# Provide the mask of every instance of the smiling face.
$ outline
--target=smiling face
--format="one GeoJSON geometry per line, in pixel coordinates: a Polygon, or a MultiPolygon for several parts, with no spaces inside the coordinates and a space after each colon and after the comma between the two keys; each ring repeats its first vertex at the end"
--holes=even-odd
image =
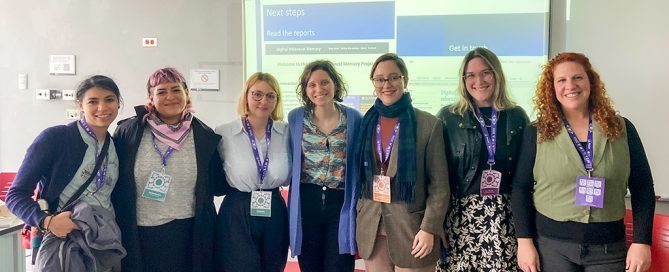
{"type": "Polygon", "coordinates": [[[177,82],[166,82],[158,85],[152,88],[149,98],[155,107],[158,117],[167,124],[175,124],[179,122],[183,113],[186,108],[188,100],[188,96],[182,84],[177,82]]]}
{"type": "Polygon", "coordinates": [[[375,92],[384,105],[388,106],[392,105],[401,99],[408,82],[408,80],[401,72],[395,61],[389,60],[378,63],[372,77],[373,81],[376,79],[386,80],[381,87],[375,87],[375,92]],[[391,80],[401,77],[397,80],[391,80]]]}
{"type": "Polygon", "coordinates": [[[317,70],[312,72],[307,82],[307,87],[306,92],[309,99],[316,107],[320,107],[334,103],[335,90],[333,81],[328,74],[328,73],[323,70],[317,70]]]}
{"type": "Polygon", "coordinates": [[[249,88],[247,92],[248,114],[250,116],[257,117],[261,119],[271,118],[270,117],[275,108],[277,104],[278,95],[274,89],[267,83],[261,80],[259,80],[249,88]]]}
{"type": "Polygon", "coordinates": [[[111,91],[97,87],[93,87],[85,92],[82,99],[78,102],[80,109],[82,112],[87,124],[94,130],[99,130],[106,131],[111,123],[115,120],[118,114],[119,106],[120,106],[118,97],[111,91]]]}
{"type": "Polygon", "coordinates": [[[555,66],[553,73],[553,83],[556,97],[560,104],[563,111],[571,111],[588,112],[588,102],[590,94],[590,81],[584,68],[581,64],[574,62],[564,62],[555,66]]]}
{"type": "Polygon", "coordinates": [[[467,65],[464,75],[465,86],[467,91],[478,107],[488,107],[492,106],[492,99],[496,86],[496,82],[494,72],[490,66],[480,57],[477,57],[470,60],[467,65]]]}

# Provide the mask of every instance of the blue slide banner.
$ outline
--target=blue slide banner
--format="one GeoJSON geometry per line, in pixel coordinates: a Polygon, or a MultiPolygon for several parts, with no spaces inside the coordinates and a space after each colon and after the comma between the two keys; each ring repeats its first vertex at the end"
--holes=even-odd
{"type": "Polygon", "coordinates": [[[262,11],[264,31],[263,36],[265,41],[288,41],[311,40],[358,40],[381,39],[394,39],[394,33],[395,7],[392,1],[380,2],[339,3],[317,4],[271,5],[264,5],[262,11]]]}
{"type": "Polygon", "coordinates": [[[402,56],[464,56],[467,52],[476,47],[487,47],[500,56],[538,56],[547,55],[547,13],[522,13],[518,14],[480,14],[458,15],[420,16],[398,16],[397,21],[397,53],[402,56]]]}

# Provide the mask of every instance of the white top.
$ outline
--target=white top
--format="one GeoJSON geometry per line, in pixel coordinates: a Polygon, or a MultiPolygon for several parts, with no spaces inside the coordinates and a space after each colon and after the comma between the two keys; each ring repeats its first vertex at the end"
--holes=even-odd
{"type": "MultiPolygon", "coordinates": [[[[223,161],[223,165],[228,183],[231,187],[243,192],[249,192],[261,189],[260,188],[258,172],[250,141],[244,128],[240,117],[235,120],[219,126],[214,131],[222,137],[218,147],[218,151],[223,161]]],[[[269,163],[267,173],[263,182],[262,189],[268,190],[276,188],[280,186],[287,186],[290,182],[290,174],[291,164],[289,142],[289,128],[287,123],[280,121],[274,121],[272,129],[271,140],[269,148],[269,163]]],[[[264,157],[267,150],[266,138],[263,135],[262,139],[256,139],[261,162],[264,161],[264,157]]]]}

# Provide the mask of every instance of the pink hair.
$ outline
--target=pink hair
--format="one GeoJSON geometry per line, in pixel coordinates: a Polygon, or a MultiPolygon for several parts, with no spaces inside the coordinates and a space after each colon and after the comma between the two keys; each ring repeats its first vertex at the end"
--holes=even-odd
{"type": "Polygon", "coordinates": [[[192,104],[189,95],[189,90],[186,83],[185,77],[176,69],[172,67],[166,67],[157,70],[150,75],[147,84],[147,101],[145,107],[149,114],[156,112],[155,107],[152,103],[150,98],[151,94],[153,88],[161,84],[173,82],[180,83],[184,89],[188,97],[186,109],[184,113],[188,112],[192,112],[192,104]]]}

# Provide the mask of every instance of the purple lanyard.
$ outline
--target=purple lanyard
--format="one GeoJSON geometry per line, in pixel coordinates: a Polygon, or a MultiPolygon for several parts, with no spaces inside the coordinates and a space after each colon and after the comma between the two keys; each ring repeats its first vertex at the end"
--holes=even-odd
{"type": "Polygon", "coordinates": [[[589,126],[587,138],[587,149],[584,149],[565,116],[563,114],[562,119],[566,129],[571,138],[574,145],[579,152],[583,158],[585,167],[589,175],[593,170],[593,148],[594,150],[593,143],[593,131],[592,120],[593,119],[589,118],[589,126]]]}
{"type": "Polygon", "coordinates": [[[485,123],[484,118],[479,108],[475,106],[476,111],[479,116],[476,117],[480,125],[486,144],[488,156],[487,163],[491,166],[495,164],[496,142],[497,131],[498,113],[493,106],[492,109],[490,131],[489,133],[485,123]]]}
{"type": "Polygon", "coordinates": [[[252,148],[257,168],[259,179],[259,184],[262,185],[265,177],[268,170],[269,158],[269,152],[271,137],[271,132],[273,121],[269,120],[267,124],[265,136],[267,145],[267,149],[265,153],[264,160],[261,165],[260,157],[253,129],[247,116],[245,119],[245,129],[249,138],[252,148]]]}
{"type": "Polygon", "coordinates": [[[393,144],[395,140],[399,130],[400,123],[398,121],[394,128],[388,143],[385,149],[385,156],[382,152],[381,143],[381,120],[379,117],[376,127],[376,146],[378,157],[381,161],[381,170],[385,166],[390,156],[393,144]]]}
{"type": "Polygon", "coordinates": [[[156,138],[154,134],[152,133],[151,132],[152,138],[152,143],[155,150],[159,155],[161,158],[162,163],[163,167],[163,171],[167,166],[167,161],[169,157],[170,157],[174,150],[175,149],[169,146],[168,147],[164,154],[161,152],[156,142],[156,138]]]}
{"type": "MultiPolygon", "coordinates": [[[[108,166],[108,158],[105,158],[105,164],[100,168],[96,174],[96,192],[101,189],[104,184],[107,172],[108,166]]],[[[96,136],[93,132],[91,128],[83,118],[79,120],[79,124],[82,126],[89,136],[90,135],[94,139],[95,143],[95,153],[96,159],[95,161],[97,165],[99,154],[98,156],[99,149],[98,144],[98,140],[96,136]]]]}

